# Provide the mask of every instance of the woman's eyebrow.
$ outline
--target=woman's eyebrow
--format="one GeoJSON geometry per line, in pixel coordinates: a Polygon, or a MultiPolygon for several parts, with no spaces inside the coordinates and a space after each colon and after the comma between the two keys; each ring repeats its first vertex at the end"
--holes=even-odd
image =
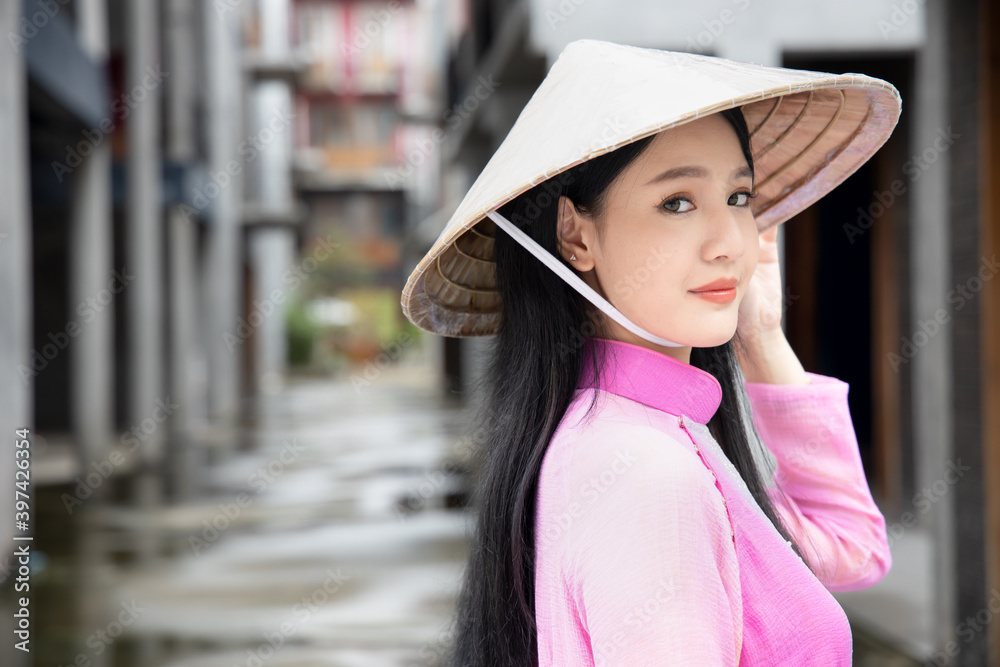
{"type": "MultiPolygon", "coordinates": [[[[650,185],[668,180],[688,177],[701,178],[705,178],[709,176],[709,172],[705,168],[698,166],[681,166],[666,170],[648,182],[646,185],[650,185]]],[[[753,175],[748,165],[745,164],[732,172],[730,179],[735,180],[742,177],[752,178],[753,175]]]]}

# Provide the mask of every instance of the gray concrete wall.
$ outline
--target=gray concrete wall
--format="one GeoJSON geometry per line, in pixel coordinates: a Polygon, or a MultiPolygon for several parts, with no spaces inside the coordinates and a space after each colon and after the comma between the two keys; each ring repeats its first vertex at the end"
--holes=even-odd
{"type": "Polygon", "coordinates": [[[780,65],[782,51],[821,52],[903,50],[917,48],[923,43],[926,21],[922,2],[893,0],[848,0],[840,3],[822,0],[710,0],[703,2],[666,2],[655,0],[530,0],[530,43],[552,61],[568,42],[583,38],[600,39],[656,48],[683,50],[769,65],[780,65]]]}

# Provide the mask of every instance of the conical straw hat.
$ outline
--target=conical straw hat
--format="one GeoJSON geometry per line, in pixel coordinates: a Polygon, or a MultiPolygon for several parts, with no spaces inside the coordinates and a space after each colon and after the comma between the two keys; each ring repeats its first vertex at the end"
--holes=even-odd
{"type": "Polygon", "coordinates": [[[407,318],[422,329],[452,337],[493,335],[498,331],[501,304],[494,285],[493,238],[498,228],[486,215],[541,182],[583,162],[634,141],[709,114],[740,106],[750,131],[755,167],[755,187],[760,193],[751,206],[760,232],[782,223],[823,197],[863,165],[889,137],[899,118],[901,102],[897,89],[886,81],[859,74],[837,74],[769,67],[707,56],[634,47],[593,40],[578,40],[567,45],[522,111],[511,130],[469,190],[434,245],[413,270],[403,290],[401,304],[407,318]]]}

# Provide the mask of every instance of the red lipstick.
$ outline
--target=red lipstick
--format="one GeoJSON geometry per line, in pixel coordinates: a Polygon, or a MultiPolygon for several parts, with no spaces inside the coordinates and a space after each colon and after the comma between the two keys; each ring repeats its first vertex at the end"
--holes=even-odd
{"type": "Polygon", "coordinates": [[[734,278],[721,278],[700,287],[690,290],[690,292],[702,298],[715,303],[724,304],[730,303],[735,299],[736,293],[736,286],[739,282],[734,278]]]}

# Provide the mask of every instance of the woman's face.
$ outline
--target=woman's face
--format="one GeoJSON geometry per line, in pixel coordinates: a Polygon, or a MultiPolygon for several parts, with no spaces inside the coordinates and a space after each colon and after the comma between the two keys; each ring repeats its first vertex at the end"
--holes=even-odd
{"type": "Polygon", "coordinates": [[[736,332],[738,309],[757,264],[759,244],[757,227],[749,206],[753,182],[735,131],[722,115],[714,114],[659,133],[641,155],[609,186],[599,221],[577,211],[566,196],[559,201],[559,226],[563,257],[577,256],[570,264],[582,274],[583,279],[606,298],[630,320],[651,333],[688,347],[682,348],[661,347],[644,340],[605,317],[605,322],[616,339],[655,349],[689,362],[690,347],[713,347],[729,341],[736,332]],[[702,290],[720,280],[736,289],[708,296],[702,290]]]}

